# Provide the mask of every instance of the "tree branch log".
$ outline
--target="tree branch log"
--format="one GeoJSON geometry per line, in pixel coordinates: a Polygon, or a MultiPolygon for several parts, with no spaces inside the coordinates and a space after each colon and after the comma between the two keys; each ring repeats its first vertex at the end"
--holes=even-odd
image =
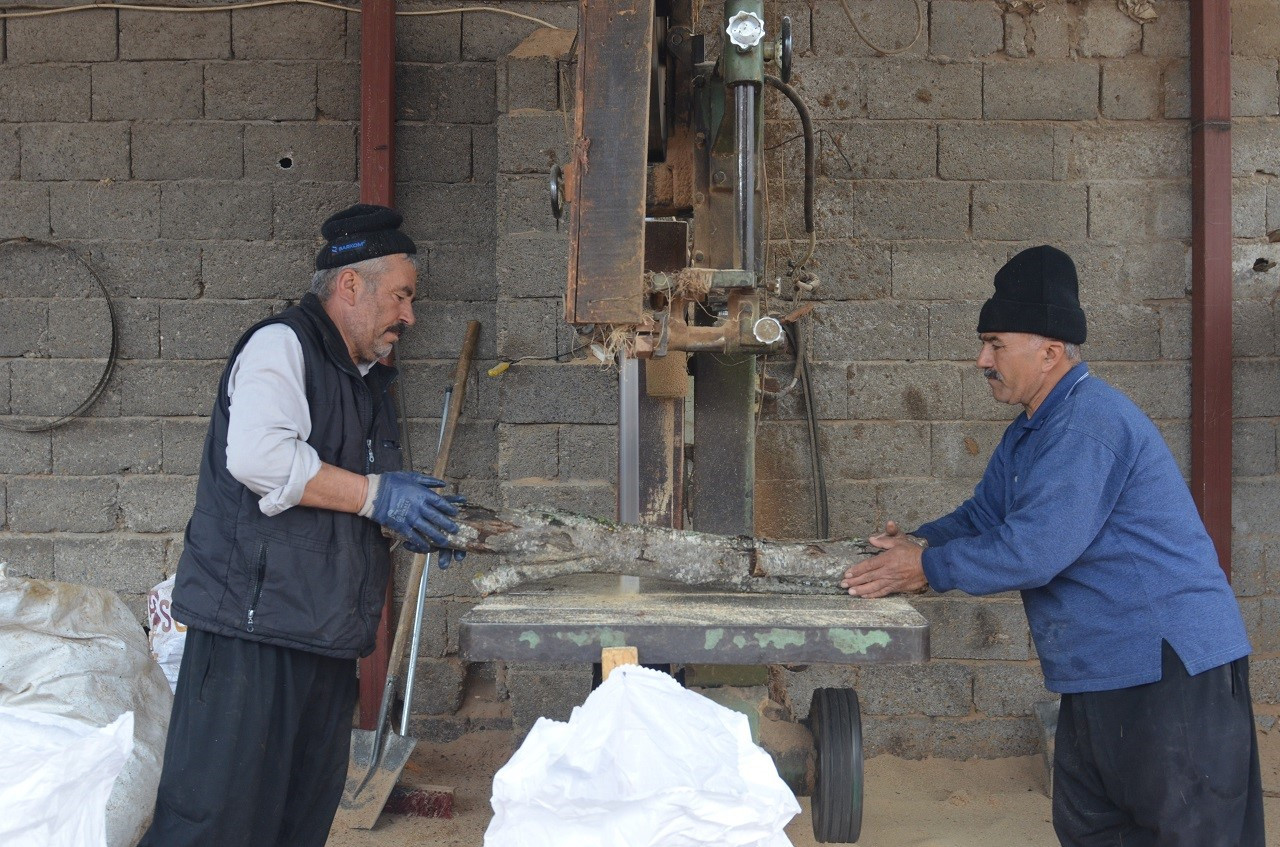
{"type": "Polygon", "coordinates": [[[838,582],[846,568],[881,551],[859,538],[813,541],[777,541],[718,535],[658,527],[620,524],[558,510],[518,509],[495,511],[475,505],[464,505],[455,519],[462,529],[453,538],[458,548],[497,556],[497,566],[472,578],[482,595],[506,591],[522,583],[577,573],[604,573],[663,579],[691,585],[747,592],[801,594],[840,594],[838,582]]]}

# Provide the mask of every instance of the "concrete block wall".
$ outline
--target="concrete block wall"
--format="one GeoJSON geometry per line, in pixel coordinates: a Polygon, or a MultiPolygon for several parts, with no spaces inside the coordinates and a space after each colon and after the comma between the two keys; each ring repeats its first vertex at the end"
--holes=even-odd
{"type": "MultiPolygon", "coordinates": [[[[1013,410],[993,403],[972,365],[974,321],[994,269],[1019,248],[1052,240],[1076,256],[1092,321],[1087,357],[1155,417],[1185,470],[1189,464],[1189,286],[1188,2],[1167,0],[1145,27],[1118,13],[1113,0],[1052,1],[1026,18],[991,0],[922,0],[922,37],[898,56],[880,56],[853,34],[836,1],[769,3],[768,16],[792,15],[796,42],[795,81],[819,128],[817,298],[812,367],[835,533],[866,534],[890,516],[914,525],[966,497],[1013,410]]],[[[0,237],[48,240],[78,251],[109,285],[120,316],[121,357],[111,384],[86,418],[44,435],[0,431],[0,556],[15,571],[120,589],[141,617],[145,590],[176,567],[211,398],[223,358],[245,326],[296,299],[305,287],[320,220],[358,197],[359,16],[306,6],[173,16],[109,9],[0,23],[0,237]]],[[[537,25],[506,16],[472,13],[398,19],[397,201],[425,258],[417,327],[400,349],[416,465],[429,467],[442,399],[468,318],[483,322],[480,352],[449,471],[473,500],[504,505],[550,504],[607,516],[614,512],[616,375],[581,361],[580,339],[561,319],[568,235],[546,212],[545,170],[566,159],[572,75],[546,50],[519,49],[537,25]],[[497,379],[484,374],[497,358],[524,359],[497,379]]],[[[1276,262],[1280,262],[1280,114],[1275,0],[1234,0],[1234,110],[1236,353],[1236,586],[1259,652],[1257,693],[1277,705],[1276,468],[1276,262]]],[[[800,718],[812,689],[831,676],[859,686],[871,751],[962,756],[1030,751],[1036,744],[1030,704],[1046,697],[1017,597],[924,596],[916,602],[933,624],[934,663],[924,668],[774,668],[771,691],[800,718]]],[[[85,281],[47,253],[3,250],[4,298],[16,278],[43,285],[0,320],[0,404],[6,412],[54,413],[89,390],[98,372],[83,359],[17,357],[38,342],[99,349],[103,325],[90,309],[68,305],[85,281]]],[[[505,720],[467,710],[476,686],[537,691],[550,715],[584,685],[579,671],[464,665],[457,656],[458,620],[476,599],[467,577],[486,564],[472,559],[432,578],[416,701],[422,733],[445,737],[505,720]]],[[[802,538],[812,533],[803,409],[795,396],[764,404],[760,426],[760,534],[802,538]]],[[[800,151],[789,105],[769,96],[766,131],[775,256],[799,251],[778,232],[800,233],[800,151]]],[[[910,4],[850,0],[866,38],[886,47],[908,43],[916,26],[910,4]]],[[[573,30],[578,6],[572,0],[501,0],[496,4],[573,30]]],[[[719,8],[709,2],[700,16],[714,54],[719,8]]],[[[440,10],[443,4],[414,0],[400,11],[440,10]]]]}

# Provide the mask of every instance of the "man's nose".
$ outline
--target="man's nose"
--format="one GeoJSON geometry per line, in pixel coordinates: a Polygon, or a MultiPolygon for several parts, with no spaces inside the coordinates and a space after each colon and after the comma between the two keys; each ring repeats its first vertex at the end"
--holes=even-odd
{"type": "Polygon", "coordinates": [[[994,366],[993,357],[990,352],[990,348],[984,344],[980,350],[976,361],[977,367],[984,369],[994,366]]]}
{"type": "Polygon", "coordinates": [[[416,321],[414,314],[413,305],[411,300],[406,300],[402,309],[400,319],[408,326],[413,326],[416,321]]]}

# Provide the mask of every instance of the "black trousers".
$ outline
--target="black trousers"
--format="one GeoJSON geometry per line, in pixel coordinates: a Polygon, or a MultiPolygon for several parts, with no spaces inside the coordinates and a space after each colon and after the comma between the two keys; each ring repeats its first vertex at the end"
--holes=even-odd
{"type": "Polygon", "coordinates": [[[153,822],[138,847],[323,847],[342,794],[348,762],[352,712],[358,693],[354,662],[193,630],[188,631],[172,712],[153,822]]]}
{"type": "Polygon", "coordinates": [[[1243,658],[1191,677],[1167,641],[1163,646],[1163,677],[1159,682],[1111,691],[1063,695],[1055,740],[1053,823],[1062,846],[1072,847],[1264,847],[1264,825],[1258,748],[1249,689],[1247,659],[1243,658]]]}

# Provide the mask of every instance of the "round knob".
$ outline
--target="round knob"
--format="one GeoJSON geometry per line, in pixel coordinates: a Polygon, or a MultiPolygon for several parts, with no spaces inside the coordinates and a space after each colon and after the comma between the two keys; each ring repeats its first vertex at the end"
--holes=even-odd
{"type": "Polygon", "coordinates": [[[765,344],[774,344],[783,337],[783,329],[781,324],[776,318],[767,316],[757,320],[753,327],[753,335],[758,342],[765,344]]]}
{"type": "Polygon", "coordinates": [[[732,16],[727,23],[726,32],[733,44],[740,50],[745,51],[755,47],[762,41],[765,33],[763,20],[752,12],[743,10],[732,16]]]}

